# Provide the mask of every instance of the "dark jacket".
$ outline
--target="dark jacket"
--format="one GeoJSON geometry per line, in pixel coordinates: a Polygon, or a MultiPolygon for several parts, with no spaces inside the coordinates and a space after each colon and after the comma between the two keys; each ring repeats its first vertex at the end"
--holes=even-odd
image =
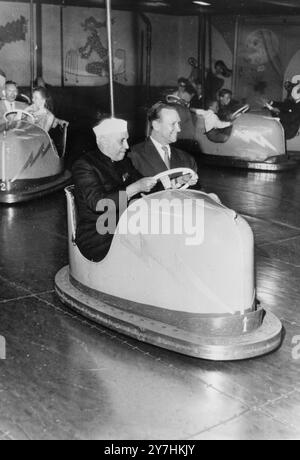
{"type": "MultiPolygon", "coordinates": [[[[287,99],[282,102],[276,102],[276,101],[271,104],[274,108],[278,108],[280,111],[279,117],[285,132],[285,136],[287,140],[295,137],[299,129],[300,123],[300,102],[296,104],[295,100],[287,99]]],[[[274,117],[279,116],[275,114],[274,117]]]]}
{"type": "MultiPolygon", "coordinates": [[[[152,177],[168,169],[158,152],[150,138],[149,138],[144,142],[134,146],[128,155],[131,160],[134,167],[143,177],[152,177]]],[[[173,168],[186,167],[192,169],[197,173],[197,164],[193,157],[187,153],[175,148],[171,146],[171,151],[170,166],[172,170],[173,168]]]]}
{"type": "Polygon", "coordinates": [[[190,104],[190,108],[200,109],[204,109],[204,98],[202,95],[199,99],[199,97],[196,93],[192,98],[190,104]]]}
{"type": "MultiPolygon", "coordinates": [[[[75,187],[75,198],[78,214],[78,222],[76,234],[76,242],[81,252],[86,258],[95,262],[99,262],[105,257],[109,250],[113,238],[113,234],[108,234],[102,235],[97,232],[97,222],[100,216],[108,211],[106,209],[101,211],[97,210],[100,201],[106,199],[112,200],[115,204],[117,213],[116,224],[124,208],[119,209],[120,198],[123,204],[125,195],[121,196],[121,192],[125,192],[126,187],[141,178],[140,174],[135,170],[130,160],[126,159],[119,162],[114,162],[98,150],[85,155],[75,163],[72,170],[75,187]]],[[[125,208],[128,201],[125,198],[125,208]]]]}
{"type": "Polygon", "coordinates": [[[218,113],[217,114],[220,120],[223,121],[231,121],[231,118],[233,114],[234,113],[240,108],[243,106],[237,101],[232,99],[228,105],[227,106],[225,105],[220,104],[219,107],[218,113]]]}

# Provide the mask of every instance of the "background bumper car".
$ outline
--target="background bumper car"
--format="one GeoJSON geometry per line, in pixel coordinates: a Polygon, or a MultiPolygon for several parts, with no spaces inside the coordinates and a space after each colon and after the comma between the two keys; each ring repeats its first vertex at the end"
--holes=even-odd
{"type": "Polygon", "coordinates": [[[70,181],[71,177],[71,173],[64,170],[64,158],[66,146],[67,132],[67,125],[57,127],[50,131],[51,136],[41,128],[26,120],[9,122],[0,124],[0,203],[15,203],[29,200],[56,191],[65,187],[70,181]]]}
{"type": "Polygon", "coordinates": [[[195,152],[201,152],[198,158],[204,162],[212,165],[234,167],[274,172],[289,169],[295,166],[296,162],[289,158],[286,151],[286,145],[284,131],[279,120],[272,117],[243,112],[248,110],[250,106],[245,106],[236,113],[232,128],[228,129],[226,134],[220,137],[216,138],[205,132],[205,126],[203,117],[191,112],[190,110],[179,105],[175,105],[178,111],[182,121],[181,126],[182,129],[178,136],[179,146],[184,147],[186,141],[194,143],[195,152]]]}
{"type": "Polygon", "coordinates": [[[266,354],[280,346],[282,338],[282,324],[271,312],[266,312],[256,300],[254,265],[254,242],[252,230],[244,219],[212,197],[202,192],[189,190],[168,190],[152,194],[134,202],[122,215],[109,252],[105,259],[99,263],[93,263],[84,258],[75,243],[76,229],[76,209],[72,187],[66,189],[68,205],[69,248],[70,265],[59,272],[55,281],[56,291],[62,302],[91,320],[141,341],[174,351],[185,355],[212,360],[238,360],[266,354]],[[140,210],[139,221],[143,232],[124,231],[132,219],[136,219],[136,209],[140,210]],[[169,230],[164,233],[152,231],[158,225],[169,230]],[[195,235],[191,231],[191,222],[196,222],[195,235]]]}

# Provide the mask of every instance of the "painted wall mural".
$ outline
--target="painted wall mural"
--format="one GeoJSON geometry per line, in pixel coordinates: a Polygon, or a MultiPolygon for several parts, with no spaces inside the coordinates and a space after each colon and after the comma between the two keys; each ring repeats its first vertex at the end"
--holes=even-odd
{"type": "Polygon", "coordinates": [[[29,32],[29,8],[28,4],[20,3],[1,2],[0,7],[0,68],[3,74],[5,74],[7,78],[15,80],[21,85],[28,85],[30,81],[30,55],[29,32]]]}
{"type": "MultiPolygon", "coordinates": [[[[79,80],[79,59],[86,60],[85,72],[91,76],[96,75],[103,78],[108,78],[108,49],[104,44],[106,40],[106,21],[102,22],[98,21],[92,16],[83,21],[85,22],[81,24],[82,29],[86,32],[87,36],[85,44],[77,50],[69,50],[66,56],[65,75],[65,79],[68,80],[70,74],[76,77],[77,83],[79,80]]],[[[114,53],[113,65],[114,67],[114,80],[120,82],[127,82],[126,69],[126,51],[123,49],[117,49],[114,53]]],[[[114,25],[116,20],[112,18],[112,24],[114,25]]],[[[87,76],[83,72],[81,75],[87,76]]]]}
{"type": "Polygon", "coordinates": [[[26,36],[28,29],[28,22],[24,16],[20,16],[20,18],[14,21],[5,24],[0,26],[0,50],[7,44],[14,42],[21,41],[26,41],[26,36]]]}
{"type": "Polygon", "coordinates": [[[239,98],[255,107],[260,108],[264,98],[276,100],[281,99],[284,77],[284,54],[282,46],[282,34],[283,30],[281,25],[272,24],[271,26],[264,26],[243,24],[242,26],[238,56],[237,81],[237,86],[236,90],[239,98]]]}
{"type": "MultiPolygon", "coordinates": [[[[65,21],[66,41],[71,44],[65,46],[65,63],[64,76],[66,85],[102,85],[108,83],[108,64],[107,33],[105,15],[104,10],[99,10],[76,8],[67,8],[65,16],[65,21]],[[70,33],[76,36],[76,40],[70,40],[70,33]],[[72,21],[72,27],[71,32],[69,28],[70,21],[72,21]]],[[[113,58],[114,80],[123,84],[127,84],[135,78],[134,57],[135,50],[133,37],[133,31],[131,27],[132,18],[130,14],[121,12],[115,12],[112,22],[113,28],[113,58]],[[124,15],[128,15],[127,22],[124,22],[124,15]],[[125,38],[122,41],[122,32],[125,38]]]]}

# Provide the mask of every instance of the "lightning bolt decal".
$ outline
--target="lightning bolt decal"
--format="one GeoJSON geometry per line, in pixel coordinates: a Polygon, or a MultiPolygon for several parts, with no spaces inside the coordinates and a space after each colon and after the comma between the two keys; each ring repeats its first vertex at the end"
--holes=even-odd
{"type": "Polygon", "coordinates": [[[18,173],[12,180],[11,182],[13,182],[28,168],[33,166],[39,158],[43,158],[48,152],[51,147],[51,144],[50,141],[45,149],[44,144],[41,145],[37,153],[35,154],[32,152],[29,157],[28,159],[22,168],[18,173]]]}
{"type": "Polygon", "coordinates": [[[276,147],[272,144],[261,134],[257,132],[254,132],[250,130],[242,129],[244,130],[237,130],[234,134],[235,137],[240,139],[249,144],[250,142],[254,142],[263,148],[267,148],[267,147],[275,152],[277,152],[277,151],[276,147]]]}

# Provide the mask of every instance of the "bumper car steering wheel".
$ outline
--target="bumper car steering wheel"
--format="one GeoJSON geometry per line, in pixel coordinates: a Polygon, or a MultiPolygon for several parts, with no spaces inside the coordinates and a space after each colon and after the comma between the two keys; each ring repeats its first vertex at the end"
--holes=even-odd
{"type": "MultiPolygon", "coordinates": [[[[194,170],[193,170],[189,168],[185,168],[181,167],[182,168],[177,168],[168,170],[158,174],[153,178],[158,181],[160,180],[165,189],[173,189],[170,176],[175,175],[177,175],[176,179],[175,177],[175,181],[179,178],[180,178],[186,175],[191,175],[191,178],[196,178],[197,175],[194,170]]],[[[183,190],[187,189],[190,185],[189,181],[186,182],[181,184],[180,183],[176,187],[177,190],[183,190]]]]}
{"type": "Polygon", "coordinates": [[[16,109],[18,110],[7,111],[4,115],[4,118],[6,122],[9,122],[9,116],[14,114],[20,116],[18,117],[20,120],[24,117],[29,118],[29,121],[34,124],[35,124],[35,120],[33,115],[30,113],[20,109],[16,109]]]}
{"type": "Polygon", "coordinates": [[[166,102],[169,104],[175,104],[180,105],[184,107],[188,107],[188,103],[183,99],[178,96],[174,95],[167,95],[166,98],[166,102]]]}
{"type": "Polygon", "coordinates": [[[250,106],[247,104],[243,106],[237,110],[232,114],[231,119],[234,120],[240,116],[241,115],[248,112],[250,110],[250,106]]]}

